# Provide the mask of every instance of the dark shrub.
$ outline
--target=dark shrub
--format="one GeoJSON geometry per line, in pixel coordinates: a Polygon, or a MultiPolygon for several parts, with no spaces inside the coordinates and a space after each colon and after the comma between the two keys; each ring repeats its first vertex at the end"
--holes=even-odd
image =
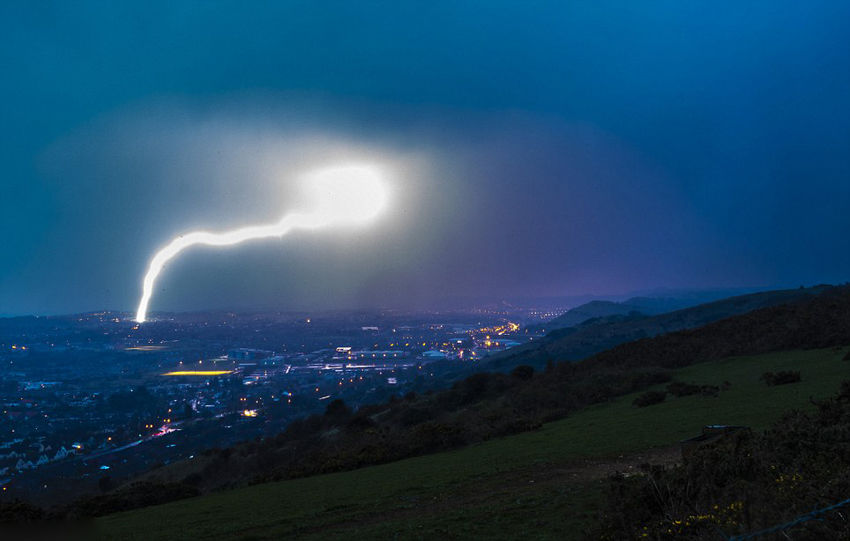
{"type": "Polygon", "coordinates": [[[130,486],[110,493],[78,501],[73,504],[70,515],[74,517],[95,517],[136,508],[156,505],[199,495],[199,490],[195,487],[181,483],[163,483],[137,482],[130,486]]]}
{"type": "Polygon", "coordinates": [[[430,420],[434,417],[433,413],[424,407],[420,406],[410,406],[412,407],[405,408],[400,415],[399,422],[403,427],[408,427],[422,423],[430,420]]]}
{"type": "Polygon", "coordinates": [[[532,378],[534,373],[534,367],[527,365],[519,365],[512,370],[511,375],[518,379],[524,380],[528,380],[532,378]]]}
{"type": "Polygon", "coordinates": [[[494,376],[490,373],[482,372],[473,375],[455,384],[452,390],[457,392],[460,404],[468,404],[485,398],[489,387],[494,376]]]}
{"type": "Polygon", "coordinates": [[[850,361],[850,351],[848,351],[848,352],[843,358],[844,361],[850,361]]]}
{"type": "Polygon", "coordinates": [[[640,407],[644,407],[664,402],[667,393],[663,391],[648,391],[639,396],[633,401],[633,405],[640,407]]]}
{"type": "Polygon", "coordinates": [[[447,449],[468,443],[466,438],[467,434],[458,426],[430,421],[418,425],[411,430],[409,444],[416,453],[430,452],[447,449]]]}
{"type": "Polygon", "coordinates": [[[799,371],[780,371],[775,373],[771,372],[765,372],[760,378],[769,386],[773,386],[794,383],[801,381],[801,375],[799,371]]]}
{"type": "Polygon", "coordinates": [[[701,396],[707,396],[714,397],[718,396],[720,390],[720,386],[708,385],[703,385],[699,387],[701,396]]]}
{"type": "Polygon", "coordinates": [[[359,411],[356,415],[351,418],[347,425],[351,429],[356,431],[359,430],[363,430],[377,426],[375,422],[369,415],[359,411]]]}
{"type": "Polygon", "coordinates": [[[107,492],[116,486],[111,477],[107,475],[103,475],[98,481],[98,487],[101,492],[107,492]]]}
{"type": "Polygon", "coordinates": [[[329,417],[346,417],[350,415],[351,411],[349,407],[345,403],[342,399],[336,399],[331,401],[326,408],[325,415],[329,417]]]}
{"type": "Polygon", "coordinates": [[[190,474],[184,478],[182,482],[187,485],[191,486],[196,487],[200,486],[203,480],[203,478],[200,473],[195,472],[195,473],[190,474]]]}
{"type": "Polygon", "coordinates": [[[10,524],[14,523],[40,521],[44,518],[44,513],[42,509],[25,502],[17,500],[11,502],[0,502],[0,524],[10,524]]]}
{"type": "Polygon", "coordinates": [[[667,385],[666,390],[674,396],[679,397],[687,396],[697,394],[701,392],[701,387],[698,385],[675,381],[667,385]]]}

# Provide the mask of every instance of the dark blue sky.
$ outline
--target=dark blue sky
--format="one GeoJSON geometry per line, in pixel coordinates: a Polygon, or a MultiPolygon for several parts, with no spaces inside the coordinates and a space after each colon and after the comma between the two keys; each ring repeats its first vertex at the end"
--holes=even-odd
{"type": "Polygon", "coordinates": [[[418,306],[455,296],[502,297],[612,293],[660,287],[771,286],[847,281],[850,271],[850,65],[850,5],[846,2],[773,2],[273,2],[162,2],[131,9],[118,2],[4,2],[0,10],[0,119],[0,233],[0,314],[69,312],[105,308],[133,310],[147,258],[173,235],[199,227],[214,229],[275,220],[286,207],[292,180],[300,171],[344,160],[369,159],[393,167],[394,210],[378,230],[297,235],[221,251],[199,249],[183,255],[164,275],[151,309],[191,310],[212,307],[312,307],[418,306]]]}

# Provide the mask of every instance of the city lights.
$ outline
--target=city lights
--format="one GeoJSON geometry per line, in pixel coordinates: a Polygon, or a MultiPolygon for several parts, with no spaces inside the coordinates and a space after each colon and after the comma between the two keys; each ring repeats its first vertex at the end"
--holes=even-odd
{"type": "Polygon", "coordinates": [[[208,371],[176,371],[168,372],[161,375],[165,376],[218,376],[230,374],[232,373],[232,371],[226,370],[212,370],[208,371]]]}

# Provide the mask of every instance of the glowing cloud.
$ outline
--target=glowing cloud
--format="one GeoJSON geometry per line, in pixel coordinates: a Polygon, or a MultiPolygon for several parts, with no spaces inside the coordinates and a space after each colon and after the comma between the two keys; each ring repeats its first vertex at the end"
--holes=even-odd
{"type": "Polygon", "coordinates": [[[366,166],[340,166],[315,171],[304,176],[307,192],[317,201],[314,210],[308,213],[295,212],[285,215],[277,223],[247,227],[219,233],[200,231],[191,232],[177,237],[157,252],[151,260],[143,281],[143,291],[137,310],[135,321],[142,323],[146,321],[148,307],[156,280],[166,264],[184,250],[194,245],[229,246],[250,240],[277,237],[281,237],[295,229],[314,229],[331,226],[356,226],[374,219],[386,205],[387,195],[379,173],[375,168],[366,166]]]}

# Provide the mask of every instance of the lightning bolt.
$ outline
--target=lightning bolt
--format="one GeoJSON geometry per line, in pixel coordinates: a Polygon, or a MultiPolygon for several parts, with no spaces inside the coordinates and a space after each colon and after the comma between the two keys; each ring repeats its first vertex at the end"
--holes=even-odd
{"type": "Polygon", "coordinates": [[[275,223],[257,226],[250,226],[226,232],[216,233],[197,231],[178,236],[156,253],[149,263],[142,285],[142,294],[134,320],[140,324],[146,321],[148,308],[156,281],[167,263],[189,248],[196,245],[219,246],[229,246],[252,240],[281,237],[296,229],[313,229],[340,224],[353,224],[365,222],[377,215],[385,205],[387,198],[378,174],[374,168],[361,166],[348,166],[325,169],[308,176],[308,185],[320,201],[313,213],[290,213],[275,223]]]}

